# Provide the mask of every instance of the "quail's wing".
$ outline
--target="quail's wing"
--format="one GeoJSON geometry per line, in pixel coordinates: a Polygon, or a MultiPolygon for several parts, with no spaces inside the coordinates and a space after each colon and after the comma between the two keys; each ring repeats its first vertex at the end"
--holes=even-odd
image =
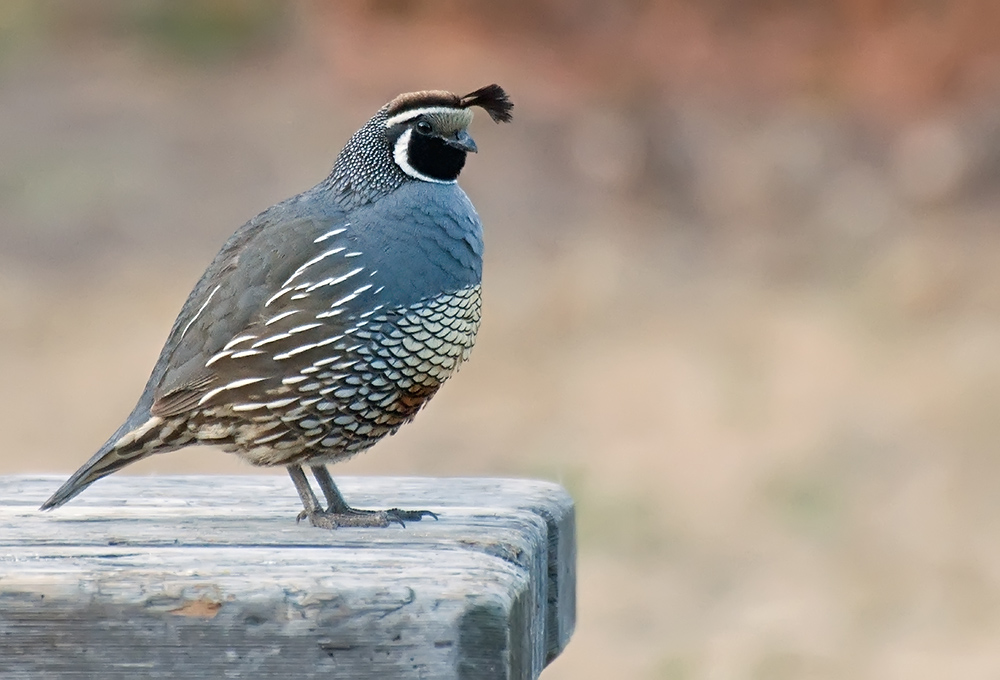
{"type": "Polygon", "coordinates": [[[280,385],[286,366],[283,362],[308,345],[315,346],[342,333],[346,317],[342,301],[358,289],[359,270],[351,247],[354,239],[342,214],[289,216],[278,205],[241,228],[220,251],[188,299],[171,332],[149,383],[155,385],[151,414],[168,418],[208,403],[217,404],[252,389],[257,394],[280,385]]]}

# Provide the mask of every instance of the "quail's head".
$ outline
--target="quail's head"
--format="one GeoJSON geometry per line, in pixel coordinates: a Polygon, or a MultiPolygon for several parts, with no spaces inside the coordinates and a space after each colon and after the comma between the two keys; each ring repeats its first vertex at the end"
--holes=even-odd
{"type": "Polygon", "coordinates": [[[338,157],[330,180],[341,203],[350,206],[374,201],[408,181],[419,181],[433,183],[454,183],[465,164],[467,154],[478,149],[467,129],[473,118],[473,107],[483,108],[495,122],[510,122],[513,105],[502,88],[494,83],[463,96],[440,90],[423,91],[401,94],[388,103],[350,139],[338,157]]]}

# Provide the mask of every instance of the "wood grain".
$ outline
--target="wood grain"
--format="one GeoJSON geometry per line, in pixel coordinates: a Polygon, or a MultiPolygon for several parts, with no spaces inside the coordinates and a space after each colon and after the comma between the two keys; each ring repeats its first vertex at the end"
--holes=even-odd
{"type": "Polygon", "coordinates": [[[575,532],[573,502],[560,486],[547,482],[509,479],[337,478],[346,499],[357,507],[430,509],[441,518],[382,529],[321,530],[294,521],[300,505],[290,481],[284,476],[116,477],[102,480],[67,506],[45,514],[35,509],[61,481],[59,477],[0,476],[0,678],[124,678],[254,678],[258,677],[532,679],[566,646],[575,622],[575,532]]]}

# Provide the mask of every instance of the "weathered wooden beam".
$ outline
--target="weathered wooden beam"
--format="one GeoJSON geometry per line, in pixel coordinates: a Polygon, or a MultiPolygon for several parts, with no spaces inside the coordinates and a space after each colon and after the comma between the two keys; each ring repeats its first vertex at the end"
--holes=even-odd
{"type": "Polygon", "coordinates": [[[344,495],[355,507],[431,509],[441,518],[387,528],[322,530],[294,521],[300,505],[290,480],[282,476],[114,477],[99,482],[67,506],[45,514],[35,509],[63,480],[57,477],[0,476],[0,678],[390,678],[533,679],[566,646],[575,622],[575,533],[573,501],[559,485],[527,479],[337,478],[344,495]]]}

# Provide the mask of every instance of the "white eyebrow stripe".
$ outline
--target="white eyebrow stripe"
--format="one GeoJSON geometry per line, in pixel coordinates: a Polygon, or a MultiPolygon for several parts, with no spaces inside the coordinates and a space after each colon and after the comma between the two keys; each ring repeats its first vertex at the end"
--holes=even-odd
{"type": "Polygon", "coordinates": [[[331,249],[330,249],[311,259],[299,267],[282,285],[282,287],[288,286],[291,282],[306,270],[310,266],[319,262],[325,258],[338,253],[344,251],[346,247],[336,247],[331,249]]]}
{"type": "Polygon", "coordinates": [[[388,118],[385,123],[385,127],[389,128],[422,115],[444,114],[467,110],[459,107],[439,106],[432,107],[425,107],[404,111],[388,118]]]}
{"type": "Polygon", "coordinates": [[[200,315],[208,305],[216,293],[221,288],[221,284],[218,284],[212,291],[191,320],[187,323],[182,332],[180,338],[182,339],[193,323],[198,319],[200,315]]]}

